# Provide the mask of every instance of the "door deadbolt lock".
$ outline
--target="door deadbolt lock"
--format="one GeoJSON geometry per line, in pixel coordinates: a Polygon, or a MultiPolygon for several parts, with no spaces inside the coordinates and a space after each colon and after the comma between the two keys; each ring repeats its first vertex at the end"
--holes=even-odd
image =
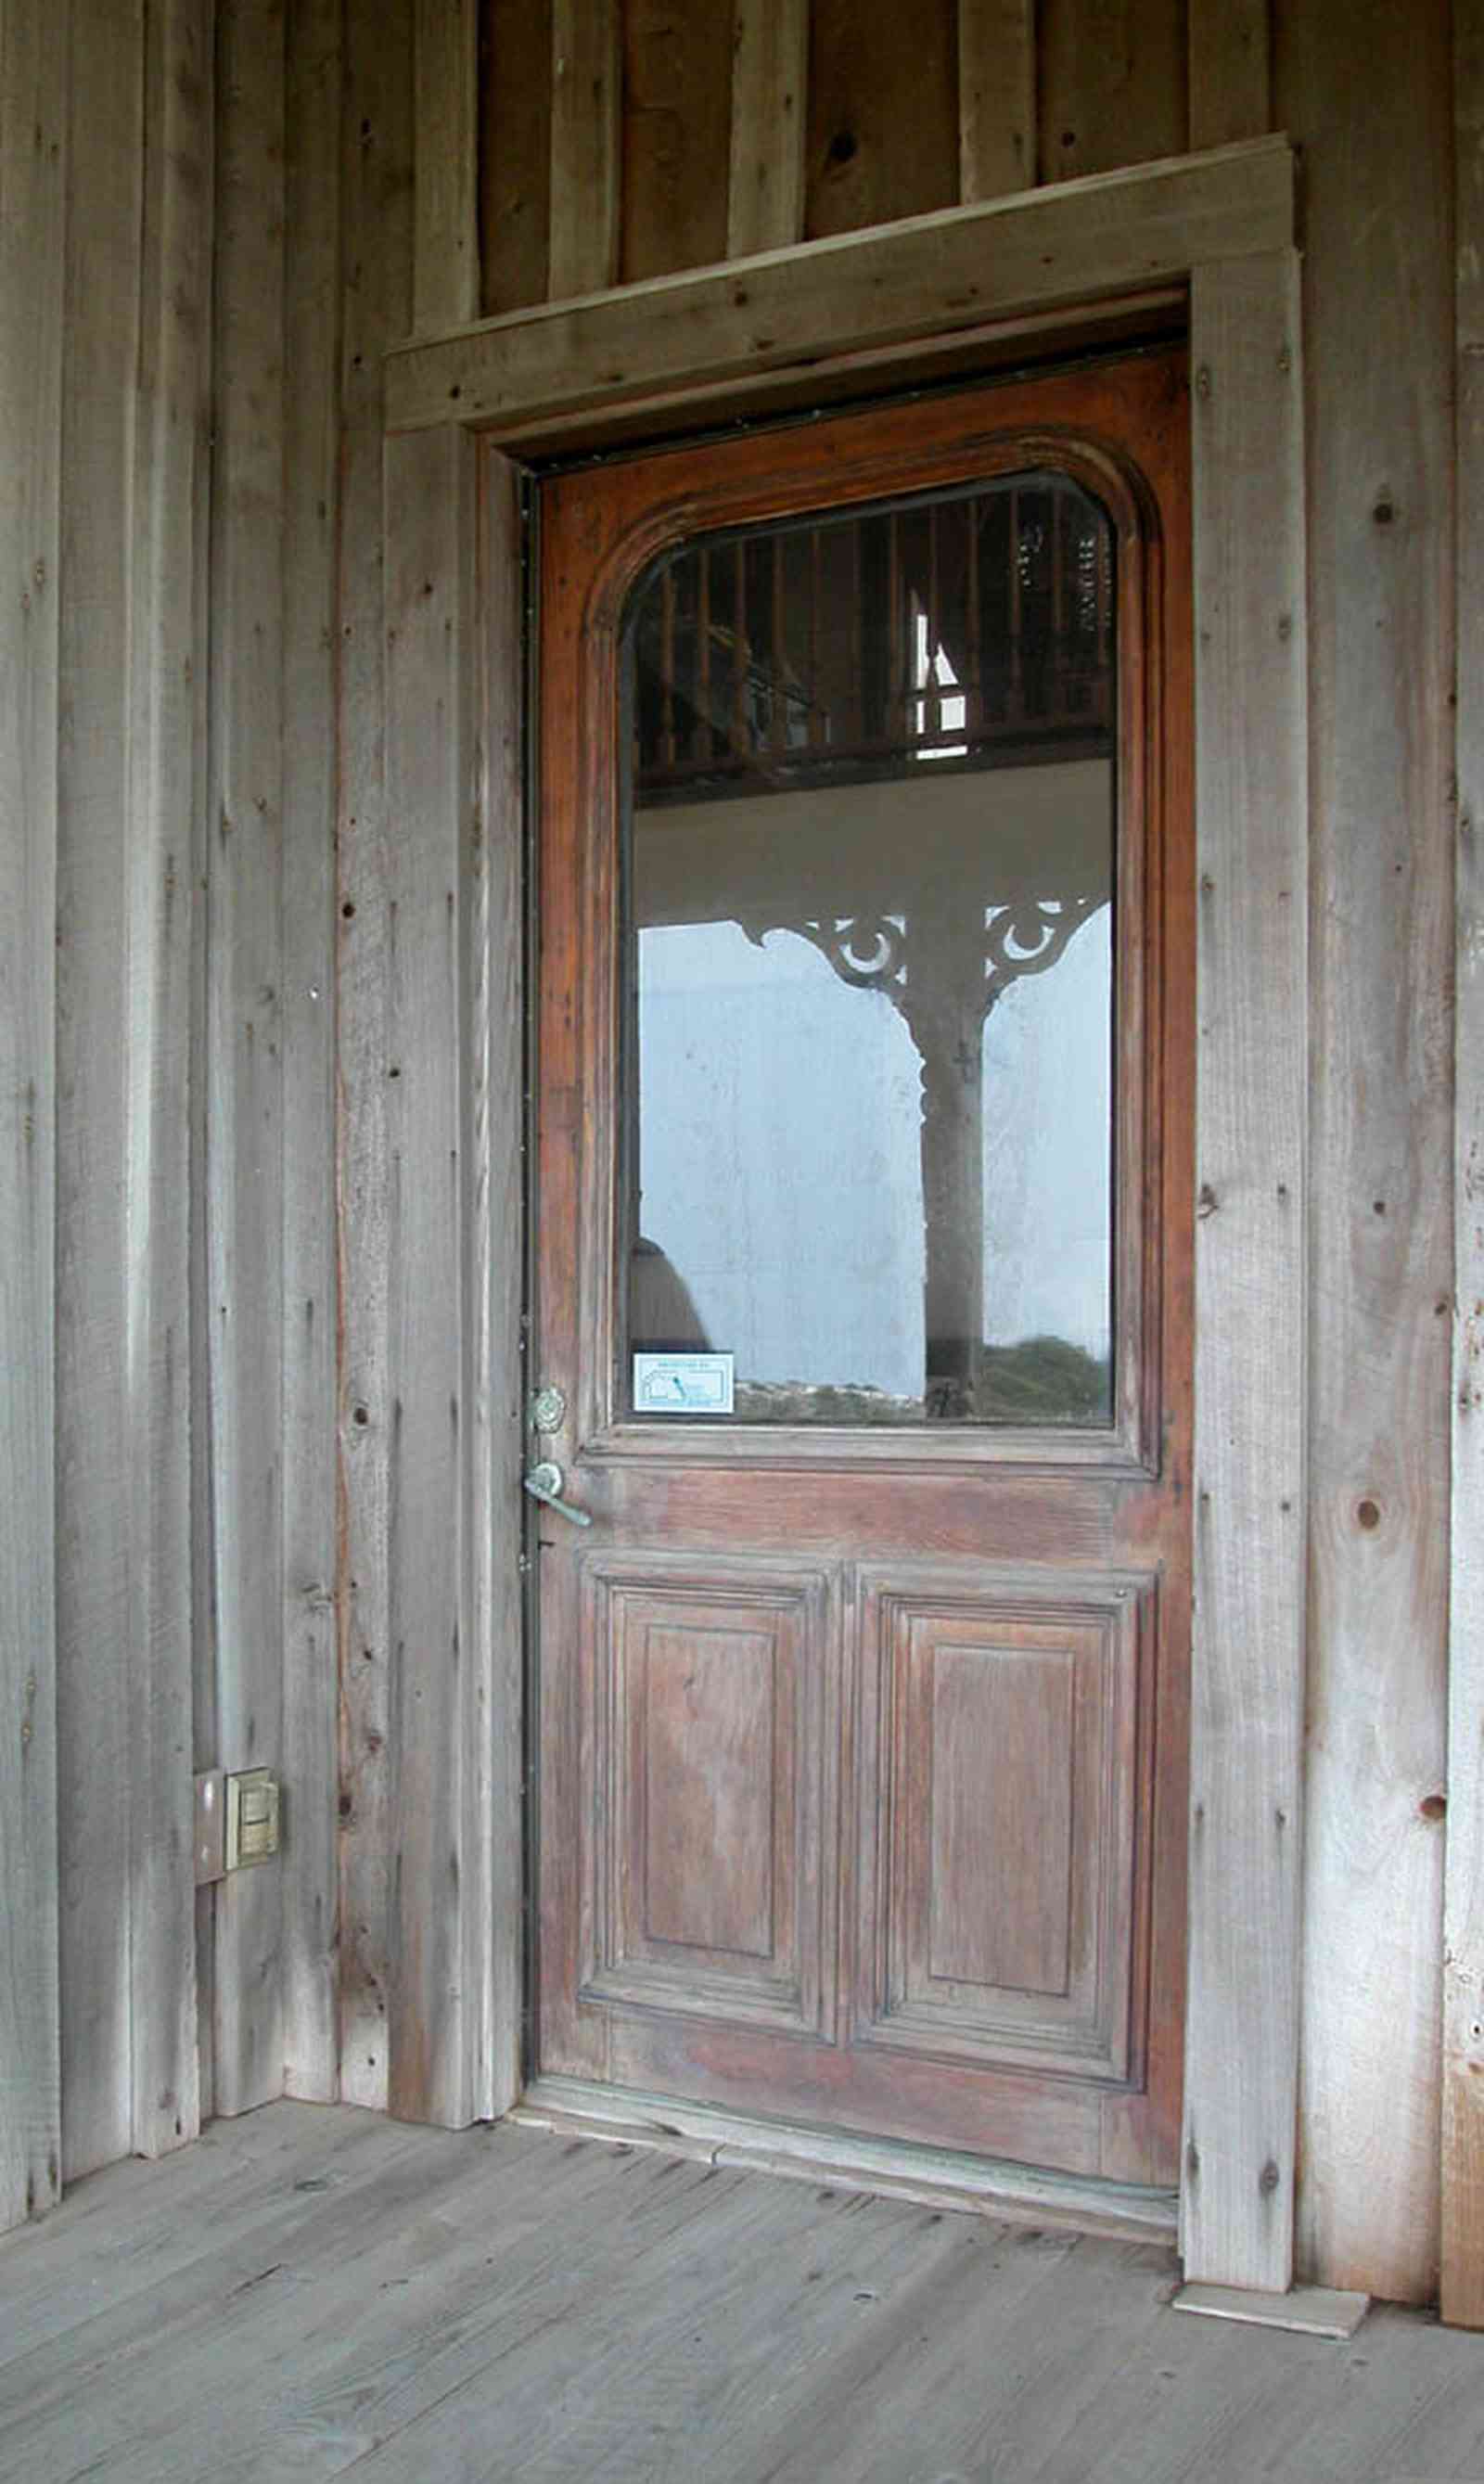
{"type": "Polygon", "coordinates": [[[554,1433],[560,1430],[565,1420],[567,1408],[564,1392],[555,1385],[546,1384],[532,1394],[529,1404],[529,1418],[532,1428],[541,1433],[554,1433]]]}

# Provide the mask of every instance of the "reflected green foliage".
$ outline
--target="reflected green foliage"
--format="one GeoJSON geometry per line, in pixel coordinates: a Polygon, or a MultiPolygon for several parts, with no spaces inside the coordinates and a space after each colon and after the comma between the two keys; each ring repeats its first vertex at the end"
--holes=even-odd
{"type": "Polygon", "coordinates": [[[982,1345],[972,1391],[959,1381],[931,1381],[926,1403],[859,1385],[738,1383],[735,1417],[744,1422],[866,1426],[963,1422],[1022,1426],[1100,1427],[1112,1421],[1111,1364],[1062,1339],[1044,1335],[1006,1346],[982,1345]]]}
{"type": "Polygon", "coordinates": [[[983,1347],[973,1413],[977,1420],[1012,1423],[1104,1424],[1111,1419],[1111,1375],[1108,1361],[1095,1359],[1081,1348],[1047,1335],[1007,1345],[983,1347]]]}

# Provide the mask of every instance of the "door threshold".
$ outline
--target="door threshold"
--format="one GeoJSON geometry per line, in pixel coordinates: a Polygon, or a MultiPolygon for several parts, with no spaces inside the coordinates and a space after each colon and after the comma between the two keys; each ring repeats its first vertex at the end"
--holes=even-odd
{"type": "Polygon", "coordinates": [[[560,2134],[656,2149],[723,2167],[754,2170],[1007,2222],[1174,2249],[1177,2227],[1177,2194],[1173,2190],[1120,2184],[923,2146],[719,2111],[686,2101],[552,2074],[532,2081],[507,2119],[560,2134]]]}

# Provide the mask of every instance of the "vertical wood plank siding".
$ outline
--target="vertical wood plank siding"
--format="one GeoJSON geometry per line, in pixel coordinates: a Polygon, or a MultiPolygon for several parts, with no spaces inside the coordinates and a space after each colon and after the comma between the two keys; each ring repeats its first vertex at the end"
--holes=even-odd
{"type": "Polygon", "coordinates": [[[1044,0],[1039,15],[1039,110],[1040,179],[1055,181],[1185,151],[1188,131],[1186,37],[1182,0],[1044,0]]]}
{"type": "Polygon", "coordinates": [[[465,1390],[473,1429],[467,1546],[470,1649],[477,1676],[466,1726],[470,1754],[465,1838],[482,1903],[470,1905],[467,1937],[484,1948],[465,1961],[465,1988],[481,1999],[470,2015],[469,2038],[477,2050],[469,2082],[479,2111],[499,2114],[517,2099],[524,2080],[524,1679],[522,1552],[526,1373],[522,1349],[525,1231],[524,1169],[525,743],[523,642],[525,624],[519,472],[510,461],[491,451],[484,472],[481,599],[488,667],[483,685],[483,765],[471,862],[465,969],[469,993],[469,1110],[466,1133],[469,1319],[465,1390]]]}
{"type": "MultiPolygon", "coordinates": [[[[1308,1250],[1309,1626],[1297,2258],[1302,2274],[1423,2299],[1437,2277],[1439,2126],[1453,2190],[1444,2238],[1445,2307],[1483,2317],[1472,1165],[1478,1138],[1476,649],[1461,670],[1456,1055],[1449,993],[1452,558],[1474,636],[1482,395],[1476,262],[1460,257],[1459,500],[1451,493],[1449,13],[1282,0],[932,0],[912,23],[833,0],[734,0],[670,56],[647,0],[13,0],[0,22],[0,390],[19,484],[1,514],[9,580],[0,662],[17,730],[0,762],[0,2224],[46,2204],[60,2173],[189,2135],[199,2112],[185,1862],[192,1764],[285,1769],[289,1839],[281,1864],[201,1902],[205,1992],[227,2110],[278,2091],[460,2118],[504,2101],[517,2078],[517,1777],[489,1721],[519,1701],[514,1518],[522,1384],[514,1357],[517,763],[513,717],[482,710],[482,789],[463,629],[480,591],[515,629],[514,478],[496,459],[475,523],[465,449],[406,444],[397,506],[423,512],[396,554],[391,712],[410,726],[424,687],[458,721],[453,747],[406,732],[387,783],[382,355],[413,331],[1046,180],[1208,147],[1280,122],[1305,146],[1310,779],[1309,1190],[1276,1164],[1303,1146],[1294,1072],[1222,1009],[1201,1044],[1251,1044],[1262,1127],[1206,1120],[1202,1267],[1240,1257],[1255,1303],[1286,1253],[1308,1250]],[[1441,2040],[1451,1061],[1456,1058],[1459,1263],[1445,2065],[1441,2040]],[[202,518],[213,458],[208,783],[202,518]],[[434,1335],[429,1268],[468,1310],[434,1335]]],[[[1217,1634],[1197,1773],[1209,1761],[1198,1856],[1193,2032],[1207,2063],[1249,2050],[1255,2082],[1196,2129],[1187,2210],[1193,2270],[1281,2283],[1297,1810],[1243,1826],[1242,1738],[1270,1729],[1291,1760],[1303,1410],[1260,1477],[1223,1449],[1224,1407],[1204,1389],[1200,1630],[1217,1634]],[[1201,1949],[1201,1836],[1249,1834],[1274,1893],[1245,1966],[1201,1949]],[[1239,1702],[1217,1718],[1223,1666],[1249,1618],[1239,1702]]],[[[1247,536],[1271,526],[1270,461],[1221,436],[1238,276],[1202,276],[1195,324],[1211,392],[1196,408],[1229,559],[1201,657],[1203,713],[1295,696],[1296,642],[1268,636],[1247,536]]],[[[1248,893],[1205,892],[1203,991],[1270,993],[1303,966],[1300,935],[1248,893]]],[[[1204,781],[1275,886],[1293,858],[1294,793],[1242,742],[1204,781]]],[[[1478,218],[1476,0],[1454,11],[1462,122],[1459,217],[1478,218]]],[[[1293,374],[1274,366],[1274,421],[1290,423],[1293,374]]]]}
{"type": "Polygon", "coordinates": [[[66,695],[59,750],[58,1023],[58,1564],[63,2170],[67,2179],[131,2149],[152,2155],[195,2135],[200,2117],[191,1819],[193,1634],[190,1209],[194,946],[200,869],[199,701],[206,629],[200,576],[209,314],[211,15],[201,0],[146,11],[83,0],[74,16],[59,592],[66,695]]]}
{"type": "MultiPolygon", "coordinates": [[[[213,1560],[217,1617],[219,1757],[229,1770],[283,1764],[282,1647],[283,685],[283,41],[280,0],[221,0],[218,10],[219,145],[208,904],[207,1350],[210,1368],[213,1560]]],[[[215,2099],[218,2112],[239,2113],[283,2091],[281,1873],[272,1867],[230,1876],[216,1893],[215,2099]]]]}
{"type": "Polygon", "coordinates": [[[342,70],[339,0],[301,0],[289,17],[286,72],[286,284],[283,799],[283,1752],[289,1828],[283,1850],[283,2064],[285,2092],[310,2101],[338,2095],[337,1925],[338,1712],[335,1606],[337,1549],[336,1472],[337,1301],[335,1148],[335,919],[336,735],[326,727],[336,706],[340,472],[337,402],[341,270],[337,159],[342,70]]]}
{"type": "Polygon", "coordinates": [[[129,1689],[132,1472],[126,1293],[130,954],[119,928],[129,920],[129,744],[134,384],[139,353],[140,274],[137,258],[144,173],[143,7],[90,7],[80,4],[69,104],[67,269],[62,446],[61,663],[68,688],[60,744],[57,918],[57,1615],[63,2170],[67,2181],[129,2152],[132,2143],[130,1882],[116,1861],[130,1847],[129,1689]]]}
{"type": "Polygon", "coordinates": [[[1264,134],[1271,126],[1270,0],[1190,0],[1189,60],[1190,143],[1193,148],[1220,146],[1264,134]]]}
{"type": "Polygon", "coordinates": [[[473,444],[462,430],[449,428],[392,439],[387,446],[387,770],[390,943],[386,1074],[389,1092],[390,1721],[395,1753],[388,1831],[396,1865],[388,1973],[389,2106],[408,2118],[465,2123],[475,2112],[466,1968],[478,1944],[465,1936],[471,1909],[485,1931],[481,1978],[488,1974],[488,1883],[467,1840],[469,1771],[481,1769],[476,1733],[488,1714],[469,1715],[470,1656],[460,1570],[469,1553],[459,1515],[469,1417],[461,1320],[465,1113],[463,882],[473,758],[471,680],[474,540],[473,444]]]}
{"type": "Polygon", "coordinates": [[[210,230],[202,208],[210,194],[213,81],[210,10],[200,0],[169,0],[147,11],[143,74],[146,131],[133,511],[133,572],[127,613],[129,672],[127,1225],[125,1256],[130,1498],[128,1671],[132,2025],[132,2148],[151,2156],[194,2137],[201,2121],[195,1959],[191,1378],[198,1334],[191,1290],[191,1088],[202,1067],[193,1005],[197,888],[203,859],[199,730],[206,641],[202,532],[207,444],[210,230]]]}
{"type": "Polygon", "coordinates": [[[624,0],[620,240],[619,274],[626,284],[727,256],[728,191],[717,171],[727,159],[730,138],[732,30],[725,8],[681,14],[664,0],[624,0]]]}
{"type": "Polygon", "coordinates": [[[1302,509],[1302,383],[1296,262],[1276,286],[1259,260],[1197,271],[1192,296],[1197,632],[1198,936],[1195,1590],[1188,2064],[1201,2066],[1187,2095],[1182,2233],[1188,2277],[1282,2291],[1291,2281],[1299,1955],[1300,1793],[1304,1675],[1304,1294],[1306,1199],[1307,791],[1302,766],[1305,697],[1302,509]],[[1234,1394],[1228,1323],[1239,1316],[1248,1344],[1248,1383],[1234,1394]],[[1222,1898],[1237,1877],[1247,1895],[1239,1916],[1222,1898]],[[1209,1312],[1219,1301],[1227,1340],[1209,1312]]]}
{"type": "Polygon", "coordinates": [[[1302,2265],[1322,2282],[1425,2300],[1436,2285],[1443,1828],[1426,1807],[1444,1785],[1444,1644],[1447,1609],[1451,1109],[1452,425],[1449,406],[1451,162],[1447,8],[1431,0],[1404,15],[1380,8],[1286,9],[1279,24],[1277,101],[1306,158],[1305,334],[1309,397],[1313,912],[1309,1765],[1306,1814],[1302,2265]]]}
{"type": "Polygon", "coordinates": [[[958,0],[959,199],[964,204],[1033,185],[1036,178],[1036,127],[1035,18],[1033,0],[958,0]]]}
{"type": "Polygon", "coordinates": [[[809,0],[736,0],[728,171],[727,255],[734,257],[793,245],[802,236],[809,0]]]}
{"type": "Polygon", "coordinates": [[[477,107],[478,0],[417,0],[415,122],[417,131],[414,319],[419,333],[466,324],[479,315],[477,107]]]}
{"type": "Polygon", "coordinates": [[[1455,1082],[1455,1251],[1452,1522],[1454,1550],[1451,1610],[1444,1996],[1441,2310],[1444,2321],[1484,2329],[1484,13],[1474,0],[1463,0],[1455,12],[1457,412],[1457,870],[1455,1082]]]}
{"type": "Polygon", "coordinates": [[[0,1021],[0,1347],[8,1381],[0,1402],[0,2229],[50,2206],[60,2187],[54,1464],[53,1308],[57,812],[59,473],[68,9],[22,0],[0,16],[0,413],[14,457],[13,477],[0,504],[0,683],[8,727],[0,750],[0,979],[7,1000],[0,1021]]]}
{"type": "Polygon", "coordinates": [[[551,207],[551,115],[553,54],[551,0],[482,0],[481,17],[478,176],[482,313],[489,316],[542,301],[548,292],[551,207]]]}
{"type": "Polygon", "coordinates": [[[345,173],[339,406],[341,451],[338,603],[337,1041],[339,1114],[340,1390],[338,1408],[340,1521],[340,1936],[341,2094],[344,2101],[384,2109],[387,2099],[386,1999],[391,1882],[388,1496],[392,1418],[388,1381],[389,1207],[387,1003],[391,970],[391,835],[383,779],[384,733],[382,354],[411,328],[413,246],[410,0],[349,0],[344,12],[343,168],[345,173]]]}
{"type": "Polygon", "coordinates": [[[893,0],[811,0],[808,66],[804,232],[812,239],[957,203],[958,185],[958,42],[953,0],[916,0],[908,41],[893,0]]]}
{"type": "Polygon", "coordinates": [[[553,0],[553,61],[552,120],[550,291],[556,299],[603,288],[613,282],[618,268],[621,136],[621,53],[619,0],[553,0]]]}

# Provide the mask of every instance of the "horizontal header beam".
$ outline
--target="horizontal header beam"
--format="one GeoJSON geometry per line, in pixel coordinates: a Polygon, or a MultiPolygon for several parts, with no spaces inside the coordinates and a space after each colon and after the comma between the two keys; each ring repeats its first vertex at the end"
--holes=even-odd
{"type": "Polygon", "coordinates": [[[456,421],[507,440],[601,407],[606,417],[642,400],[676,400],[757,374],[786,372],[992,328],[995,323],[1179,282],[1195,267],[1288,248],[1294,241],[1295,158],[1286,139],[1273,138],[1041,189],[518,312],[393,350],[386,363],[386,424],[393,432],[456,421]]]}

